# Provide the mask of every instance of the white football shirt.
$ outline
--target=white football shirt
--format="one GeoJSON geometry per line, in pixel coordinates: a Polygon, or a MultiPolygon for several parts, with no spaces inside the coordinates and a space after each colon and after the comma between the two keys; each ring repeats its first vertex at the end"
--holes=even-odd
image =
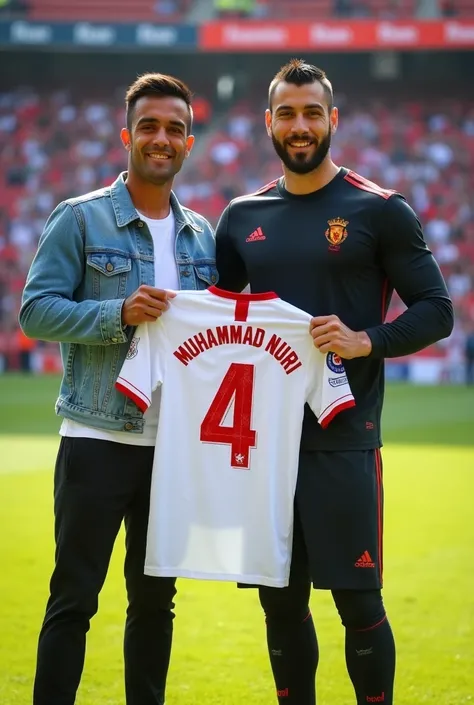
{"type": "Polygon", "coordinates": [[[139,325],[116,385],[145,411],[156,386],[163,385],[153,472],[145,570],[146,575],[237,581],[283,588],[288,584],[293,530],[293,506],[304,405],[306,400],[324,427],[338,412],[355,404],[340,358],[332,353],[324,355],[315,348],[309,332],[310,315],[279,299],[275,294],[234,294],[212,287],[206,291],[180,292],[170,303],[170,309],[154,323],[139,325]]]}

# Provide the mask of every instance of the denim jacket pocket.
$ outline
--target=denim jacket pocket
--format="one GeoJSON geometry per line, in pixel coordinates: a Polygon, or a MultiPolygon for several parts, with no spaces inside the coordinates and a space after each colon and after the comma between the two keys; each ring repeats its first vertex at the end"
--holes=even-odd
{"type": "Polygon", "coordinates": [[[204,264],[195,264],[193,265],[196,277],[196,289],[206,289],[211,286],[217,284],[218,278],[217,269],[215,263],[208,263],[204,264]]]}
{"type": "Polygon", "coordinates": [[[127,287],[127,274],[132,270],[132,261],[130,256],[113,252],[105,252],[92,252],[87,255],[87,264],[90,269],[88,278],[90,282],[92,298],[99,300],[121,298],[125,296],[127,287]]]}

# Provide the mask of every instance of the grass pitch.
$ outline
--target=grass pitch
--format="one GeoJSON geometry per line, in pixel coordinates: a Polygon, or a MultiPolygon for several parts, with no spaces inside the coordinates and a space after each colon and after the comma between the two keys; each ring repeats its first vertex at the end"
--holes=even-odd
{"type": "MultiPolygon", "coordinates": [[[[388,389],[385,416],[384,468],[386,501],[385,542],[385,601],[396,637],[398,651],[396,704],[455,705],[474,702],[474,523],[472,519],[472,499],[474,495],[474,390],[459,388],[417,388],[395,386],[388,389]]],[[[30,705],[37,636],[44,610],[53,555],[52,510],[52,469],[58,442],[58,422],[52,410],[58,382],[53,378],[0,377],[0,496],[0,705],[30,705]]],[[[172,705],[239,705],[243,702],[264,705],[276,702],[266,653],[263,617],[254,591],[239,591],[231,584],[180,580],[176,602],[175,637],[167,700],[172,705]]],[[[118,541],[100,603],[99,613],[92,623],[83,680],[77,705],[124,705],[122,666],[122,637],[125,602],[123,582],[123,534],[118,541]]],[[[329,594],[319,591],[313,593],[312,606],[321,652],[318,674],[318,705],[353,705],[354,700],[344,664],[343,632],[329,594]]]]}

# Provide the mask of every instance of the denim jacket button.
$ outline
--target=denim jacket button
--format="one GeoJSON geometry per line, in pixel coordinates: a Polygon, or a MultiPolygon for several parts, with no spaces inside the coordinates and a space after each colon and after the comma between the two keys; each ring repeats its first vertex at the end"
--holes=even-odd
{"type": "Polygon", "coordinates": [[[110,272],[114,270],[114,265],[110,262],[109,261],[106,265],[106,269],[109,273],[110,272]]]}
{"type": "Polygon", "coordinates": [[[186,277],[190,276],[190,271],[188,270],[186,270],[182,272],[183,276],[187,276],[186,277]]]}
{"type": "Polygon", "coordinates": [[[124,429],[128,431],[129,431],[133,429],[133,424],[131,422],[127,422],[126,424],[125,422],[124,429]]]}
{"type": "Polygon", "coordinates": [[[216,282],[217,277],[214,275],[212,275],[211,278],[211,280],[213,283],[216,282]]]}
{"type": "Polygon", "coordinates": [[[115,337],[111,339],[111,342],[115,343],[119,342],[118,338],[115,337]]]}
{"type": "Polygon", "coordinates": [[[142,221],[138,221],[138,227],[142,228],[144,224],[142,221]]]}

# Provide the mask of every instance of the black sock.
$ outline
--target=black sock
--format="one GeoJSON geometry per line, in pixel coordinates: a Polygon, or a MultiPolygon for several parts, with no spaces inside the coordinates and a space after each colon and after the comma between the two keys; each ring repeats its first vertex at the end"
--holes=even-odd
{"type": "Polygon", "coordinates": [[[346,636],[345,647],[347,668],[357,696],[357,705],[366,705],[370,703],[383,703],[383,705],[393,705],[393,687],[395,671],[395,646],[392,631],[388,621],[385,616],[382,621],[370,628],[363,630],[346,629],[346,636]]]}
{"type": "Polygon", "coordinates": [[[285,618],[267,617],[267,641],[271,665],[277,691],[279,705],[315,705],[316,700],[315,691],[315,678],[319,655],[317,640],[311,613],[309,612],[306,618],[302,621],[285,618]]]}

